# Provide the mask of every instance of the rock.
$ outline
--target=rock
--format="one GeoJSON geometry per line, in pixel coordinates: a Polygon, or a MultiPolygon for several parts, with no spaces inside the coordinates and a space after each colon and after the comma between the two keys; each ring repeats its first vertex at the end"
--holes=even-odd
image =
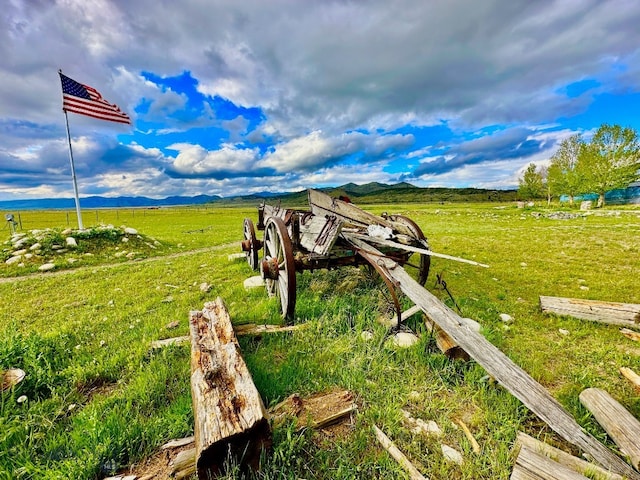
{"type": "Polygon", "coordinates": [[[535,203],[531,201],[529,201],[526,206],[530,208],[535,206],[535,203]]]}
{"type": "Polygon", "coordinates": [[[587,291],[589,290],[589,287],[584,285],[580,285],[580,287],[578,287],[582,290],[587,291]]]}
{"type": "Polygon", "coordinates": [[[125,256],[127,253],[127,251],[119,251],[114,254],[114,257],[119,258],[125,256]]]}
{"type": "Polygon", "coordinates": [[[212,288],[211,285],[205,282],[204,282],[200,284],[199,288],[201,292],[206,293],[210,292],[211,288],[212,288]]]}
{"type": "Polygon", "coordinates": [[[65,241],[66,241],[67,246],[73,248],[77,247],[77,241],[72,237],[67,237],[65,241]]]}
{"type": "Polygon", "coordinates": [[[508,323],[513,321],[513,317],[512,317],[508,314],[502,313],[504,314],[500,314],[499,317],[502,322],[508,323]]]}
{"type": "Polygon", "coordinates": [[[476,321],[472,319],[468,318],[462,318],[462,320],[469,329],[479,333],[481,329],[481,325],[476,321]]]}
{"type": "Polygon", "coordinates": [[[63,249],[63,246],[62,245],[54,244],[51,246],[52,251],[53,250],[58,250],[63,249]]]}
{"type": "Polygon", "coordinates": [[[12,387],[20,383],[24,378],[26,374],[23,370],[15,368],[16,369],[9,369],[3,372],[0,372],[0,391],[3,391],[12,387]]]}
{"type": "Polygon", "coordinates": [[[138,233],[138,231],[134,228],[130,227],[126,227],[125,229],[124,227],[124,233],[128,235],[137,235],[138,233]]]}
{"type": "Polygon", "coordinates": [[[526,268],[528,266],[526,262],[521,262],[520,265],[521,267],[526,268]]]}
{"type": "Polygon", "coordinates": [[[374,336],[372,332],[366,330],[361,332],[360,336],[362,340],[367,341],[371,340],[374,336]]]}
{"type": "Polygon", "coordinates": [[[452,463],[456,463],[458,465],[463,465],[463,458],[460,452],[447,445],[443,444],[442,443],[441,448],[443,456],[446,460],[452,463]]]}
{"type": "Polygon", "coordinates": [[[73,231],[73,229],[69,228],[67,228],[60,233],[65,236],[69,236],[73,231]]]}
{"type": "Polygon", "coordinates": [[[5,264],[9,265],[17,263],[21,261],[23,257],[19,256],[13,256],[15,257],[11,257],[5,261],[5,264]]]}
{"type": "Polygon", "coordinates": [[[127,237],[123,237],[121,241],[124,243],[125,243],[129,242],[129,238],[127,237]]]}
{"type": "Polygon", "coordinates": [[[592,201],[582,201],[580,205],[580,210],[582,211],[591,210],[592,208],[592,201]]]}
{"type": "Polygon", "coordinates": [[[178,327],[179,325],[179,321],[173,321],[169,323],[166,326],[167,329],[174,329],[178,327]]]}
{"type": "Polygon", "coordinates": [[[256,276],[254,276],[246,279],[243,284],[245,289],[250,289],[254,288],[263,287],[264,285],[264,281],[260,275],[256,276]]]}
{"type": "Polygon", "coordinates": [[[126,258],[131,259],[135,257],[136,255],[136,253],[134,252],[130,252],[126,254],[126,258]]]}
{"type": "Polygon", "coordinates": [[[55,268],[55,264],[53,263],[45,263],[38,268],[39,271],[49,271],[54,269],[55,268]]]}
{"type": "Polygon", "coordinates": [[[70,264],[72,264],[78,261],[77,260],[76,258],[68,258],[67,261],[70,264]]]}
{"type": "Polygon", "coordinates": [[[409,332],[397,332],[392,338],[394,346],[401,348],[408,348],[414,345],[419,341],[418,337],[414,334],[409,332]]]}
{"type": "Polygon", "coordinates": [[[565,336],[570,334],[570,332],[568,330],[564,329],[560,329],[558,330],[560,334],[565,335],[565,336]]]}
{"type": "Polygon", "coordinates": [[[41,243],[37,242],[36,242],[29,248],[31,251],[35,251],[40,249],[41,247],[41,243]]]}
{"type": "Polygon", "coordinates": [[[13,256],[20,256],[26,254],[28,250],[26,249],[21,249],[13,252],[13,256]]]}
{"type": "Polygon", "coordinates": [[[516,203],[518,209],[523,209],[525,207],[525,203],[521,201],[518,201],[517,204],[516,203]]]}

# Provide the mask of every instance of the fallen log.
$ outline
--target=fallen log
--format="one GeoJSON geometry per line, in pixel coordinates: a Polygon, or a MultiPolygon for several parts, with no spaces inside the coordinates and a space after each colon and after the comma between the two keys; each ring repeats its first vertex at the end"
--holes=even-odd
{"type": "Polygon", "coordinates": [[[407,471],[411,480],[427,480],[397,447],[384,432],[374,425],[373,427],[376,437],[385,450],[407,471]]]}
{"type": "Polygon", "coordinates": [[[588,462],[538,440],[522,432],[518,432],[516,440],[516,447],[520,448],[524,446],[537,453],[548,457],[556,462],[565,466],[594,480],[624,480],[622,476],[610,472],[595,464],[588,462]]]}
{"type": "Polygon", "coordinates": [[[593,415],[597,421],[603,428],[620,449],[623,454],[629,457],[633,466],[638,470],[640,467],[640,422],[618,402],[609,395],[606,391],[595,388],[588,388],[581,392],[579,397],[580,401],[593,415]]]}
{"type": "Polygon", "coordinates": [[[567,467],[545,456],[540,454],[526,446],[522,446],[518,455],[516,461],[510,480],[589,480],[587,476],[582,475],[567,467]]]}
{"type": "Polygon", "coordinates": [[[540,304],[542,312],[571,316],[576,318],[609,324],[636,328],[640,328],[640,305],[634,304],[578,299],[558,297],[540,296],[540,304]]]}
{"type": "Polygon", "coordinates": [[[640,475],[621,459],[585,431],[554,397],[542,386],[479,333],[470,328],[462,318],[432,294],[425,289],[395,262],[370,245],[343,232],[343,236],[358,249],[358,253],[370,262],[376,262],[396,285],[433,321],[493,377],[528,408],[565,439],[589,454],[604,467],[632,479],[640,480],[640,475]]]}
{"type": "Polygon", "coordinates": [[[195,427],[196,466],[199,478],[203,479],[223,473],[225,462],[231,457],[243,469],[257,469],[261,452],[271,444],[269,424],[264,406],[241,354],[228,313],[222,300],[218,298],[215,302],[207,302],[202,311],[191,311],[190,316],[191,354],[191,388],[195,427]]]}

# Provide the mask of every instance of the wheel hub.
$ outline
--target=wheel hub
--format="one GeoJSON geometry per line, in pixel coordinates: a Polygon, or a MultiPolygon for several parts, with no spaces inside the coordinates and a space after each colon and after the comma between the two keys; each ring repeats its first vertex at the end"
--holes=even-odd
{"type": "Polygon", "coordinates": [[[271,258],[269,259],[263,259],[261,263],[261,268],[262,278],[265,280],[277,280],[280,272],[278,258],[271,258]]]}

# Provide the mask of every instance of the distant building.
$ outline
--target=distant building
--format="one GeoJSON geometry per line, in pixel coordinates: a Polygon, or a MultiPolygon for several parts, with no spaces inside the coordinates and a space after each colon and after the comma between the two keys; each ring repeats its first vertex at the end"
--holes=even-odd
{"type": "MultiPolygon", "coordinates": [[[[625,189],[619,189],[610,191],[605,194],[605,200],[607,204],[640,204],[640,182],[635,182],[625,189]]],[[[598,194],[587,194],[574,197],[574,201],[579,202],[585,200],[590,200],[597,202],[598,198],[598,194]]],[[[569,202],[569,197],[563,194],[560,198],[560,202],[569,202]]]]}

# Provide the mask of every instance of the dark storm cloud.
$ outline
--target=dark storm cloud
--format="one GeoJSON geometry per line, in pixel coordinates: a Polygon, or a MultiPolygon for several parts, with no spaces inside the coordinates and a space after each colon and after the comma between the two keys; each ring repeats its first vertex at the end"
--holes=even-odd
{"type": "Polygon", "coordinates": [[[412,172],[411,177],[417,178],[424,175],[439,175],[469,165],[479,164],[485,162],[494,162],[518,158],[525,158],[536,154],[553,146],[553,142],[541,139],[529,138],[535,133],[525,128],[514,128],[492,135],[488,135],[453,146],[447,150],[446,154],[438,157],[434,160],[429,160],[422,163],[412,172]]]}

